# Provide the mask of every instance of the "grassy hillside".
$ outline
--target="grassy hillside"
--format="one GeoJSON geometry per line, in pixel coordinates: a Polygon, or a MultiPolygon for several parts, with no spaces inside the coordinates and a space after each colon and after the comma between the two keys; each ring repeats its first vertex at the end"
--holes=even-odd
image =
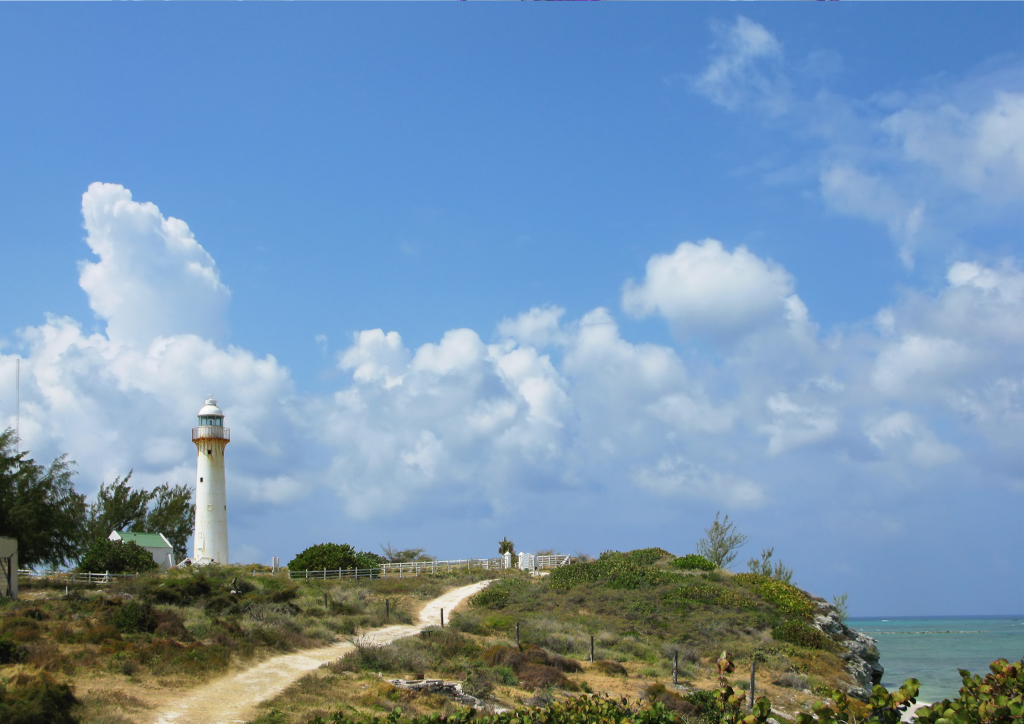
{"type": "Polygon", "coordinates": [[[596,562],[570,565],[544,577],[506,575],[453,615],[449,629],[435,630],[380,648],[365,646],[338,662],[307,676],[277,698],[264,704],[259,724],[303,723],[337,710],[380,714],[400,707],[408,714],[451,713],[459,708],[451,699],[434,694],[418,694],[390,686],[386,678],[441,678],[462,681],[465,692],[501,706],[537,705],[589,692],[661,701],[681,718],[700,720],[707,697],[702,694],[718,686],[716,660],[725,649],[738,667],[727,680],[739,690],[748,689],[751,660],[758,659],[757,692],[770,694],[777,710],[794,715],[810,706],[814,691],[829,687],[848,689],[854,686],[841,657],[846,649],[813,626],[813,616],[828,605],[790,585],[758,575],[674,568],[675,557],[657,548],[625,553],[608,553],[596,562]],[[672,658],[678,650],[680,688],[671,687],[672,658]],[[596,663],[589,662],[591,636],[594,640],[596,663]],[[513,640],[519,623],[520,646],[513,640]]]}
{"type": "Polygon", "coordinates": [[[478,574],[397,579],[354,583],[289,581],[285,574],[252,576],[267,571],[261,567],[208,566],[202,569],[139,576],[101,588],[72,586],[65,596],[65,586],[30,581],[22,585],[21,600],[0,599],[0,721],[63,721],[53,712],[66,710],[73,701],[72,716],[86,724],[119,724],[145,718],[147,711],[210,677],[284,652],[321,645],[385,623],[385,599],[390,599],[391,623],[409,623],[422,604],[450,587],[478,580],[478,574]]]}

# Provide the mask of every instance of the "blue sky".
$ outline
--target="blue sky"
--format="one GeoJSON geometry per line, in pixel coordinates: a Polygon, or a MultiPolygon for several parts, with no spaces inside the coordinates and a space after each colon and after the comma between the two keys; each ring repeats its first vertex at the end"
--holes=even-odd
{"type": "Polygon", "coordinates": [[[79,463],[78,488],[88,492],[131,468],[142,483],[195,482],[188,430],[205,393],[214,392],[227,413],[232,558],[265,561],[325,541],[424,547],[441,558],[487,555],[506,534],[521,548],[589,552],[657,545],[685,554],[720,509],[752,537],[737,565],[771,545],[803,586],[825,598],[848,590],[854,614],[986,614],[1024,611],[1024,572],[1007,544],[1024,514],[1024,336],[1024,135],[1023,8],[1017,4],[732,6],[557,4],[540,6],[11,6],[0,8],[0,270],[0,419],[13,423],[14,358],[23,358],[23,439],[39,460],[66,452],[79,463]],[[953,571],[961,586],[931,590],[953,571]]]}

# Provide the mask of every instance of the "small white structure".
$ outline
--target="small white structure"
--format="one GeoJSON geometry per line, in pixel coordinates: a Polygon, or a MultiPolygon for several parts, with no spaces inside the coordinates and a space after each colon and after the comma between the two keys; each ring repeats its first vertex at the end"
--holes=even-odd
{"type": "Polygon", "coordinates": [[[18,599],[18,543],[17,539],[6,537],[0,537],[0,597],[6,596],[14,599],[18,599]]]}
{"type": "Polygon", "coordinates": [[[167,569],[175,565],[173,547],[162,533],[140,533],[113,531],[107,538],[112,541],[134,542],[152,555],[154,561],[163,569],[167,569]]]}
{"type": "Polygon", "coordinates": [[[226,446],[230,440],[230,430],[224,427],[224,415],[211,395],[198,413],[198,426],[192,429],[192,439],[197,448],[197,472],[194,544],[192,562],[200,565],[213,562],[228,563],[228,534],[226,500],[225,464],[224,455],[226,446]]]}

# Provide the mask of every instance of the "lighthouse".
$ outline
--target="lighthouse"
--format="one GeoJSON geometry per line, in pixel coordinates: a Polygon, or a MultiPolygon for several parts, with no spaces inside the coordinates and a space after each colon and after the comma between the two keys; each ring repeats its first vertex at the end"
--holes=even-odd
{"type": "Polygon", "coordinates": [[[224,415],[211,395],[198,413],[198,426],[192,429],[192,439],[197,448],[197,469],[195,523],[193,562],[203,564],[212,562],[229,563],[224,451],[230,439],[230,430],[224,426],[224,415]]]}

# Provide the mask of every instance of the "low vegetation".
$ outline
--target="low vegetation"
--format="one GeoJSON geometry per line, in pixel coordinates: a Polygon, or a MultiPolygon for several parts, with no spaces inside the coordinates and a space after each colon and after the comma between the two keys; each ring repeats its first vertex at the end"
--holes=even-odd
{"type": "Polygon", "coordinates": [[[409,623],[423,603],[453,586],[479,579],[476,574],[379,580],[369,585],[353,581],[289,581],[285,572],[273,576],[265,566],[236,567],[212,565],[199,569],[143,574],[101,588],[42,581],[23,581],[21,600],[0,599],[0,680],[2,684],[0,721],[8,724],[65,720],[31,713],[59,708],[75,721],[111,724],[146,706],[143,699],[152,688],[186,689],[232,666],[245,666],[283,652],[324,645],[388,623],[409,623]],[[385,599],[389,601],[390,618],[386,618],[385,599]]]}

